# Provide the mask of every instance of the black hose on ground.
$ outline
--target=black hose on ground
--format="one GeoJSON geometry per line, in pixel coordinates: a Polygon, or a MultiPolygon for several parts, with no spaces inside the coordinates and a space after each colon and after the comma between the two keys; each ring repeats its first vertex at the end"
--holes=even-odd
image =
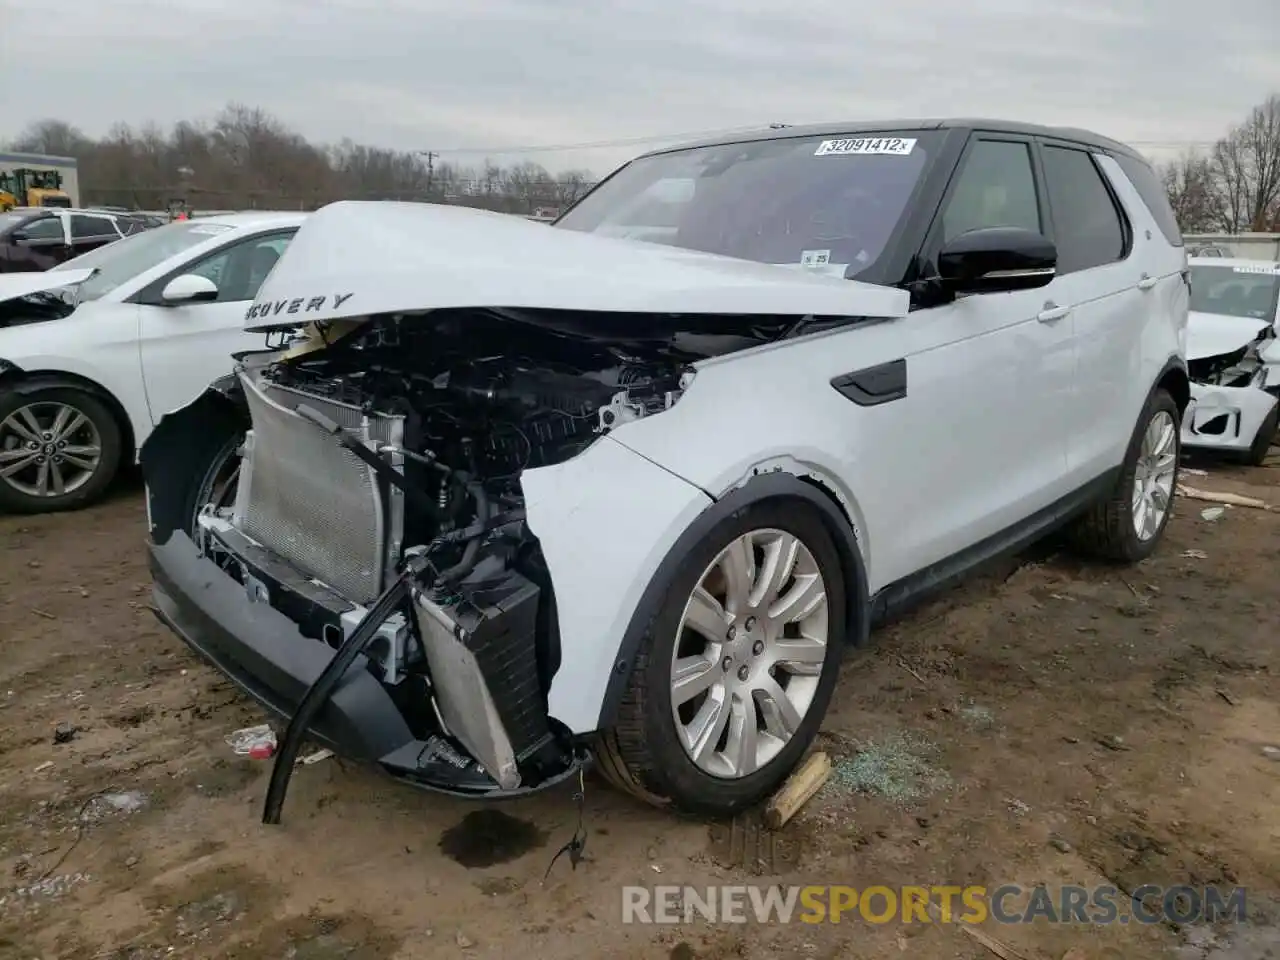
{"type": "Polygon", "coordinates": [[[283,805],[299,751],[308,729],[358,655],[363,652],[375,637],[378,629],[408,595],[412,579],[421,571],[417,564],[408,564],[390,587],[386,589],[339,648],[321,673],[307,690],[293,715],[279,744],[264,805],[263,824],[279,824],[283,805]]]}

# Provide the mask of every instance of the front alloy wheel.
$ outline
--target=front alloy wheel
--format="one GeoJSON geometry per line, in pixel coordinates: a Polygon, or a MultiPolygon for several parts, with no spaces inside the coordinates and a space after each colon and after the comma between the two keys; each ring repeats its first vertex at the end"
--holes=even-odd
{"type": "Polygon", "coordinates": [[[684,608],[672,657],[671,706],[687,755],[699,769],[715,777],[741,778],[769,764],[794,736],[814,700],[827,651],[828,617],[825,582],[812,553],[798,538],[782,530],[770,529],[747,532],[728,544],[705,570],[684,608]]]}
{"type": "Polygon", "coordinates": [[[115,476],[121,458],[122,438],[120,424],[101,398],[76,386],[53,380],[41,382],[29,381],[12,390],[0,392],[0,509],[29,514],[79,508],[99,499],[115,476]]]}
{"type": "Polygon", "coordinates": [[[83,412],[70,403],[50,402],[32,402],[17,408],[0,422],[0,481],[29,498],[52,498],[72,494],[90,481],[99,468],[102,456],[102,441],[97,427],[83,412]]]}
{"type": "Polygon", "coordinates": [[[726,816],[757,803],[773,793],[800,760],[818,730],[834,689],[848,626],[844,567],[823,515],[803,499],[763,499],[726,515],[685,556],[669,558],[669,572],[661,572],[662,594],[635,615],[648,623],[618,707],[597,740],[597,768],[615,785],[650,803],[713,816],[726,816]]]}

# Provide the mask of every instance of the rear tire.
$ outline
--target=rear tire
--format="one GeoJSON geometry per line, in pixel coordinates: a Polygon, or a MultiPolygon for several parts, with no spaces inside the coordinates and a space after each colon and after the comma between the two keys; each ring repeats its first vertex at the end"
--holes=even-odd
{"type": "Polygon", "coordinates": [[[122,430],[114,414],[101,399],[81,388],[53,381],[44,386],[0,392],[0,510],[23,514],[36,514],[80,509],[99,500],[117,475],[122,455],[122,430]]]}
{"type": "Polygon", "coordinates": [[[679,564],[663,607],[656,613],[641,644],[613,727],[601,733],[597,746],[598,768],[614,785],[649,803],[702,815],[725,816],[755,804],[772,794],[797,764],[820,727],[834,689],[846,639],[845,581],[839,554],[822,520],[806,504],[774,499],[748,506],[725,520],[679,564]],[[713,678],[699,693],[688,694],[675,679],[681,675],[713,678]],[[751,571],[737,582],[752,585],[746,590],[733,588],[733,569],[751,571]],[[747,566],[730,567],[731,557],[754,557],[747,566]],[[770,570],[786,570],[772,579],[776,591],[766,590],[770,570]],[[725,717],[719,725],[699,722],[703,716],[725,717]],[[719,645],[707,640],[721,628],[726,629],[719,645]],[[772,566],[778,557],[794,558],[780,567],[772,566]],[[695,730],[723,730],[697,738],[695,730]],[[715,665],[703,673],[700,663],[715,665]],[[814,639],[821,633],[825,649],[814,639]]]}
{"type": "Polygon", "coordinates": [[[1260,426],[1249,451],[1244,458],[1247,464],[1253,466],[1261,466],[1267,457],[1271,446],[1280,425],[1280,405],[1274,407],[1260,426]]]}
{"type": "Polygon", "coordinates": [[[1136,427],[1114,486],[1104,498],[1095,503],[1072,526],[1070,533],[1074,545],[1083,552],[1102,559],[1131,563],[1144,559],[1152,554],[1161,540],[1172,512],[1172,503],[1180,462],[1180,438],[1181,418],[1177,404],[1169,393],[1162,388],[1154,391],[1146,405],[1136,427]],[[1163,500],[1163,509],[1151,527],[1140,531],[1136,507],[1140,481],[1152,490],[1160,489],[1155,501],[1163,500]],[[1159,450],[1147,449],[1154,444],[1149,436],[1159,432],[1159,450]],[[1161,471],[1159,484],[1152,483],[1157,468],[1161,471]],[[1171,436],[1165,432],[1168,427],[1172,428],[1171,436]]]}

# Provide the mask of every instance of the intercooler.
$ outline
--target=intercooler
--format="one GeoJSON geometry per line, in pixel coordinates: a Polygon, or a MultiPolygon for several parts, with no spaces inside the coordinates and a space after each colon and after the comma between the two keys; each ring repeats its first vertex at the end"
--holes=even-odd
{"type": "MultiPolygon", "coordinates": [[[[390,580],[403,541],[403,494],[394,488],[385,498],[375,472],[319,426],[295,412],[299,406],[309,407],[336,423],[373,448],[402,444],[405,418],[367,413],[360,408],[266,382],[256,382],[249,372],[239,374],[253,425],[247,438],[233,518],[235,528],[348,599],[363,604],[373,602],[390,580]]],[[[387,459],[395,469],[403,469],[399,453],[387,459]]]]}

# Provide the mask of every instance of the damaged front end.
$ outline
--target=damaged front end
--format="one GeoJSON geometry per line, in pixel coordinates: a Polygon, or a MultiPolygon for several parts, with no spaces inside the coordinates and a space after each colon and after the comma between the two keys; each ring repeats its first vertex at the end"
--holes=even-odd
{"type": "Polygon", "coordinates": [[[1276,411],[1280,388],[1280,367],[1268,360],[1274,354],[1277,341],[1272,325],[1235,317],[1193,314],[1190,323],[1188,365],[1191,384],[1191,399],[1182,421],[1182,444],[1189,448],[1222,450],[1243,453],[1265,451],[1276,431],[1276,411]]]}
{"type": "Polygon", "coordinates": [[[588,757],[578,735],[548,715],[547,694],[561,657],[552,581],[537,538],[526,523],[521,473],[572,459],[620,424],[670,409],[690,382],[692,360],[775,338],[787,327],[758,318],[701,318],[702,329],[646,341],[611,333],[619,320],[555,312],[455,309],[414,317],[384,316],[349,325],[344,337],[321,325],[310,342],[281,342],[276,350],[242,357],[236,372],[160,423],[140,453],[147,486],[155,610],[162,621],[254,698],[288,721],[264,818],[276,822],[293,757],[304,736],[416,786],[468,797],[512,796],[551,785],[575,772],[588,757]]]}

